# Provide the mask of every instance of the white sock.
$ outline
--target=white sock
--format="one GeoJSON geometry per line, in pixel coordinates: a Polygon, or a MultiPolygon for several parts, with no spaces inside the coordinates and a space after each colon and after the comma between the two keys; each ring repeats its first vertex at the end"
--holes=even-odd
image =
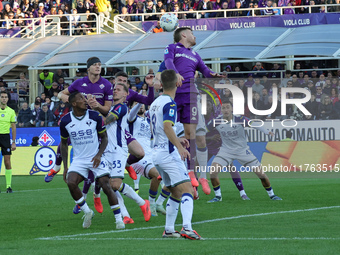
{"type": "Polygon", "coordinates": [[[137,178],[138,179],[134,180],[134,188],[135,190],[139,189],[139,184],[141,176],[140,174],[137,174],[137,178]]]}
{"type": "Polygon", "coordinates": [[[200,178],[205,178],[206,180],[206,170],[208,159],[208,151],[206,147],[205,146],[204,151],[203,151],[196,149],[196,158],[200,168],[199,167],[200,173],[200,178]]]}
{"type": "Polygon", "coordinates": [[[217,187],[213,187],[215,195],[216,196],[221,197],[221,189],[219,184],[217,187]]]}
{"type": "Polygon", "coordinates": [[[53,168],[53,169],[55,172],[59,172],[61,168],[61,165],[55,165],[53,168]]]}
{"type": "Polygon", "coordinates": [[[272,188],[271,187],[267,189],[266,190],[269,196],[270,197],[274,196],[274,192],[272,188]]]}
{"type": "Polygon", "coordinates": [[[169,197],[170,193],[166,192],[163,188],[162,190],[156,201],[156,205],[163,205],[163,202],[169,197]]]}
{"type": "Polygon", "coordinates": [[[240,191],[240,196],[246,195],[245,191],[243,190],[240,191]]]}
{"type": "Polygon", "coordinates": [[[145,203],[145,201],[131,188],[128,184],[122,183],[119,189],[120,192],[128,197],[132,199],[140,206],[144,205],[145,203]]]}
{"type": "Polygon", "coordinates": [[[94,191],[94,198],[100,198],[100,193],[98,194],[97,195],[94,191]]]}
{"type": "Polygon", "coordinates": [[[87,204],[84,197],[83,197],[78,200],[74,202],[77,204],[78,204],[84,213],[88,213],[92,211],[91,210],[87,204]]]}
{"type": "Polygon", "coordinates": [[[87,195],[87,193],[83,193],[83,196],[86,201],[87,195]]]}
{"type": "Polygon", "coordinates": [[[179,205],[180,201],[179,201],[175,199],[170,196],[166,208],[166,218],[165,231],[168,233],[173,233],[175,230],[175,222],[177,217],[179,205]]]}
{"type": "Polygon", "coordinates": [[[119,191],[115,191],[115,193],[117,197],[119,204],[119,208],[120,206],[121,213],[123,217],[127,217],[131,218],[128,212],[124,203],[123,197],[121,195],[119,191]]]}
{"type": "Polygon", "coordinates": [[[183,222],[183,228],[187,230],[192,230],[191,219],[192,221],[193,209],[193,198],[191,194],[189,193],[185,193],[182,195],[181,206],[181,210],[183,222]]]}
{"type": "Polygon", "coordinates": [[[114,205],[110,206],[110,207],[114,214],[116,221],[116,222],[123,221],[122,218],[122,216],[119,204],[118,205],[114,205]]]}

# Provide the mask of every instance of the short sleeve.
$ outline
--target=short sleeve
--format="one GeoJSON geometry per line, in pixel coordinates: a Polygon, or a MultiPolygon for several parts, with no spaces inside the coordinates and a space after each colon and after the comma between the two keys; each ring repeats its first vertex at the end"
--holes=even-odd
{"type": "Polygon", "coordinates": [[[175,102],[172,101],[172,102],[167,103],[163,108],[163,122],[170,122],[174,125],[176,121],[177,110],[177,106],[175,102]]]}
{"type": "Polygon", "coordinates": [[[77,79],[79,80],[74,81],[68,88],[69,93],[71,94],[79,90],[77,88],[78,86],[78,84],[81,80],[82,79],[77,79]]]}
{"type": "Polygon", "coordinates": [[[67,139],[69,136],[69,134],[66,128],[67,123],[68,125],[67,118],[63,117],[60,122],[60,134],[62,139],[67,139]]]}
{"type": "Polygon", "coordinates": [[[110,113],[114,115],[117,119],[120,119],[127,114],[127,107],[125,105],[121,104],[116,104],[118,105],[115,105],[113,109],[112,109],[110,113]]]}

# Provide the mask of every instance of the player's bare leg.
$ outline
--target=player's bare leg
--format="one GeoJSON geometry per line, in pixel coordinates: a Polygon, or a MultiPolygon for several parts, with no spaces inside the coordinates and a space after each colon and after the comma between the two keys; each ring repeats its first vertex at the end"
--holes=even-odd
{"type": "Polygon", "coordinates": [[[150,169],[148,173],[148,177],[152,180],[150,182],[149,194],[150,208],[152,216],[158,216],[157,211],[156,205],[156,201],[155,200],[158,192],[158,188],[161,181],[161,179],[158,179],[159,174],[156,168],[154,167],[150,169]]]}
{"type": "Polygon", "coordinates": [[[214,190],[215,196],[214,198],[208,201],[208,203],[218,202],[222,201],[222,197],[221,193],[220,182],[218,175],[219,173],[222,169],[222,165],[219,164],[215,162],[213,162],[211,167],[210,170],[210,179],[214,190]]]}
{"type": "MultiPolygon", "coordinates": [[[[205,135],[200,136],[196,134],[196,142],[197,146],[196,157],[197,162],[199,166],[200,173],[199,182],[201,184],[203,192],[208,195],[210,194],[211,190],[208,183],[206,170],[207,166],[208,158],[208,151],[206,146],[206,142],[205,135]]],[[[197,175],[197,171],[195,171],[196,173],[197,175]]]]}
{"type": "Polygon", "coordinates": [[[193,187],[197,187],[200,185],[199,184],[195,175],[195,171],[194,170],[195,164],[194,159],[196,155],[196,124],[188,123],[183,123],[185,135],[185,138],[189,141],[190,145],[190,146],[188,149],[189,152],[191,157],[191,160],[188,161],[188,170],[191,181],[193,187]]]}
{"type": "Polygon", "coordinates": [[[260,166],[254,167],[252,169],[253,171],[258,177],[260,179],[263,186],[266,190],[268,194],[269,197],[273,200],[282,200],[281,198],[275,195],[270,183],[269,179],[262,169],[261,164],[260,166]]]}

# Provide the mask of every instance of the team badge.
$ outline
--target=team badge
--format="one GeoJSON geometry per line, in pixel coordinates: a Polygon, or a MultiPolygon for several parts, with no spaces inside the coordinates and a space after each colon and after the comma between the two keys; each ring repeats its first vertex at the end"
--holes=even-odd
{"type": "Polygon", "coordinates": [[[102,89],[105,87],[104,83],[103,85],[102,83],[99,87],[102,89]]]}

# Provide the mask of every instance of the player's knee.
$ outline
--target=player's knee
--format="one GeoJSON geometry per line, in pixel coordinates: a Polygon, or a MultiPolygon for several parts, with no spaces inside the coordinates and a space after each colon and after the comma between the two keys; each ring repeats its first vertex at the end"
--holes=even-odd
{"type": "Polygon", "coordinates": [[[196,136],[196,143],[197,147],[202,148],[206,147],[206,143],[205,136],[196,136]]]}

